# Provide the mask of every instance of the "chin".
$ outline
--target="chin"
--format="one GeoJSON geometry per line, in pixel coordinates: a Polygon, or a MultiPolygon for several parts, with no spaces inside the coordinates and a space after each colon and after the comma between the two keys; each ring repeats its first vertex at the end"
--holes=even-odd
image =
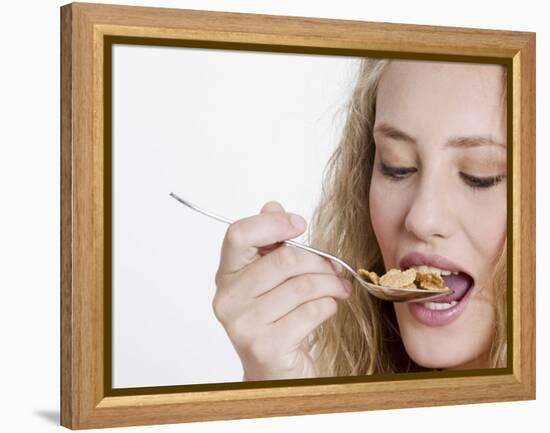
{"type": "Polygon", "coordinates": [[[478,356],[471,356],[473,357],[466,356],[462,353],[455,353],[455,351],[449,350],[445,351],[441,350],[411,350],[405,345],[408,353],[412,360],[421,367],[429,368],[448,369],[455,369],[468,368],[467,365],[470,365],[478,356]]]}
{"type": "Polygon", "coordinates": [[[494,314],[489,304],[472,299],[468,309],[456,320],[445,326],[427,326],[417,321],[410,313],[407,304],[395,305],[396,314],[402,340],[409,357],[418,365],[426,368],[453,369],[488,368],[488,361],[486,355],[490,348],[493,335],[494,319],[494,314]]]}

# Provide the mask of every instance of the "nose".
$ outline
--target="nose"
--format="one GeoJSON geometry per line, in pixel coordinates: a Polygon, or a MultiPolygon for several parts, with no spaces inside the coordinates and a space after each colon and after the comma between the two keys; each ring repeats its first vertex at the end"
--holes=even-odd
{"type": "Polygon", "coordinates": [[[415,194],[413,194],[411,203],[405,219],[405,229],[419,239],[426,242],[430,242],[434,238],[445,238],[450,236],[454,222],[452,211],[452,207],[449,202],[452,198],[448,191],[445,191],[445,182],[441,182],[434,179],[423,178],[419,184],[415,194]]]}

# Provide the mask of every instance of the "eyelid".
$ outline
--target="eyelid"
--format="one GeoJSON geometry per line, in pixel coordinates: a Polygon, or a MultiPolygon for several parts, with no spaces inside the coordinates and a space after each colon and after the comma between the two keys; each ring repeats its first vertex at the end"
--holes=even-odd
{"type": "Polygon", "coordinates": [[[482,181],[490,181],[494,179],[501,179],[506,178],[506,173],[499,174],[495,175],[485,176],[475,176],[467,173],[461,172],[461,174],[465,177],[475,180],[482,181]]]}
{"type": "MultiPolygon", "coordinates": [[[[470,175],[460,171],[460,176],[466,181],[468,186],[475,192],[484,190],[488,190],[492,187],[498,184],[503,180],[506,179],[506,173],[490,176],[485,176],[481,177],[470,175]]],[[[396,167],[390,166],[381,161],[380,162],[380,170],[384,176],[388,177],[390,181],[397,182],[408,178],[407,174],[414,173],[417,169],[413,167],[396,167]]]]}
{"type": "Polygon", "coordinates": [[[400,174],[405,174],[410,173],[416,171],[416,168],[412,167],[396,167],[386,164],[385,163],[381,161],[380,163],[383,171],[392,172],[400,172],[400,174]]]}
{"type": "MultiPolygon", "coordinates": [[[[476,182],[479,184],[491,186],[495,185],[505,179],[506,179],[506,174],[495,175],[493,176],[479,177],[466,174],[461,172],[461,176],[472,182],[476,182]]],[[[481,187],[483,186],[479,186],[477,187],[481,187]]]]}
{"type": "MultiPolygon", "coordinates": [[[[399,166],[399,167],[392,166],[380,161],[381,168],[386,171],[396,172],[401,172],[401,174],[404,174],[416,171],[416,167],[403,167],[399,166]]],[[[463,176],[476,180],[484,181],[488,181],[492,180],[496,178],[506,178],[506,173],[499,174],[486,176],[480,176],[472,175],[467,173],[461,172],[463,176]]]]}

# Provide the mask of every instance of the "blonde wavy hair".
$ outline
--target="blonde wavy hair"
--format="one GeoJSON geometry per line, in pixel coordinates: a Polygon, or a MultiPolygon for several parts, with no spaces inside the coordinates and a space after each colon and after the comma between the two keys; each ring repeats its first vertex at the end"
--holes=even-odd
{"type": "MultiPolygon", "coordinates": [[[[369,208],[369,194],[375,151],[373,132],[376,109],[376,95],[380,78],[391,60],[369,58],[361,60],[354,89],[346,109],[346,119],[341,140],[324,169],[321,199],[313,215],[308,230],[309,242],[315,247],[329,251],[341,257],[356,269],[363,268],[376,271],[380,275],[385,273],[381,252],[372,227],[369,208]]],[[[353,280],[354,289],[350,298],[340,304],[337,313],[318,327],[310,337],[311,351],[319,376],[335,376],[364,375],[433,370],[419,366],[408,355],[403,344],[392,303],[379,300],[370,295],[353,280]]],[[[495,294],[495,323],[493,341],[490,351],[490,367],[505,367],[507,350],[506,337],[506,241],[488,286],[495,294]]]]}

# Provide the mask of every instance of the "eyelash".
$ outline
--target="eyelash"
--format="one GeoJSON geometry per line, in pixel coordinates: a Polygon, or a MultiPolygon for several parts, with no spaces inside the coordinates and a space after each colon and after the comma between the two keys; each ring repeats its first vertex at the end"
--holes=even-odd
{"type": "MultiPolygon", "coordinates": [[[[460,173],[463,179],[465,179],[468,186],[475,191],[487,189],[501,182],[506,176],[502,175],[481,178],[468,175],[464,173],[460,173]]],[[[413,168],[391,167],[381,163],[381,173],[394,183],[404,179],[404,176],[417,170],[413,168]]]]}

